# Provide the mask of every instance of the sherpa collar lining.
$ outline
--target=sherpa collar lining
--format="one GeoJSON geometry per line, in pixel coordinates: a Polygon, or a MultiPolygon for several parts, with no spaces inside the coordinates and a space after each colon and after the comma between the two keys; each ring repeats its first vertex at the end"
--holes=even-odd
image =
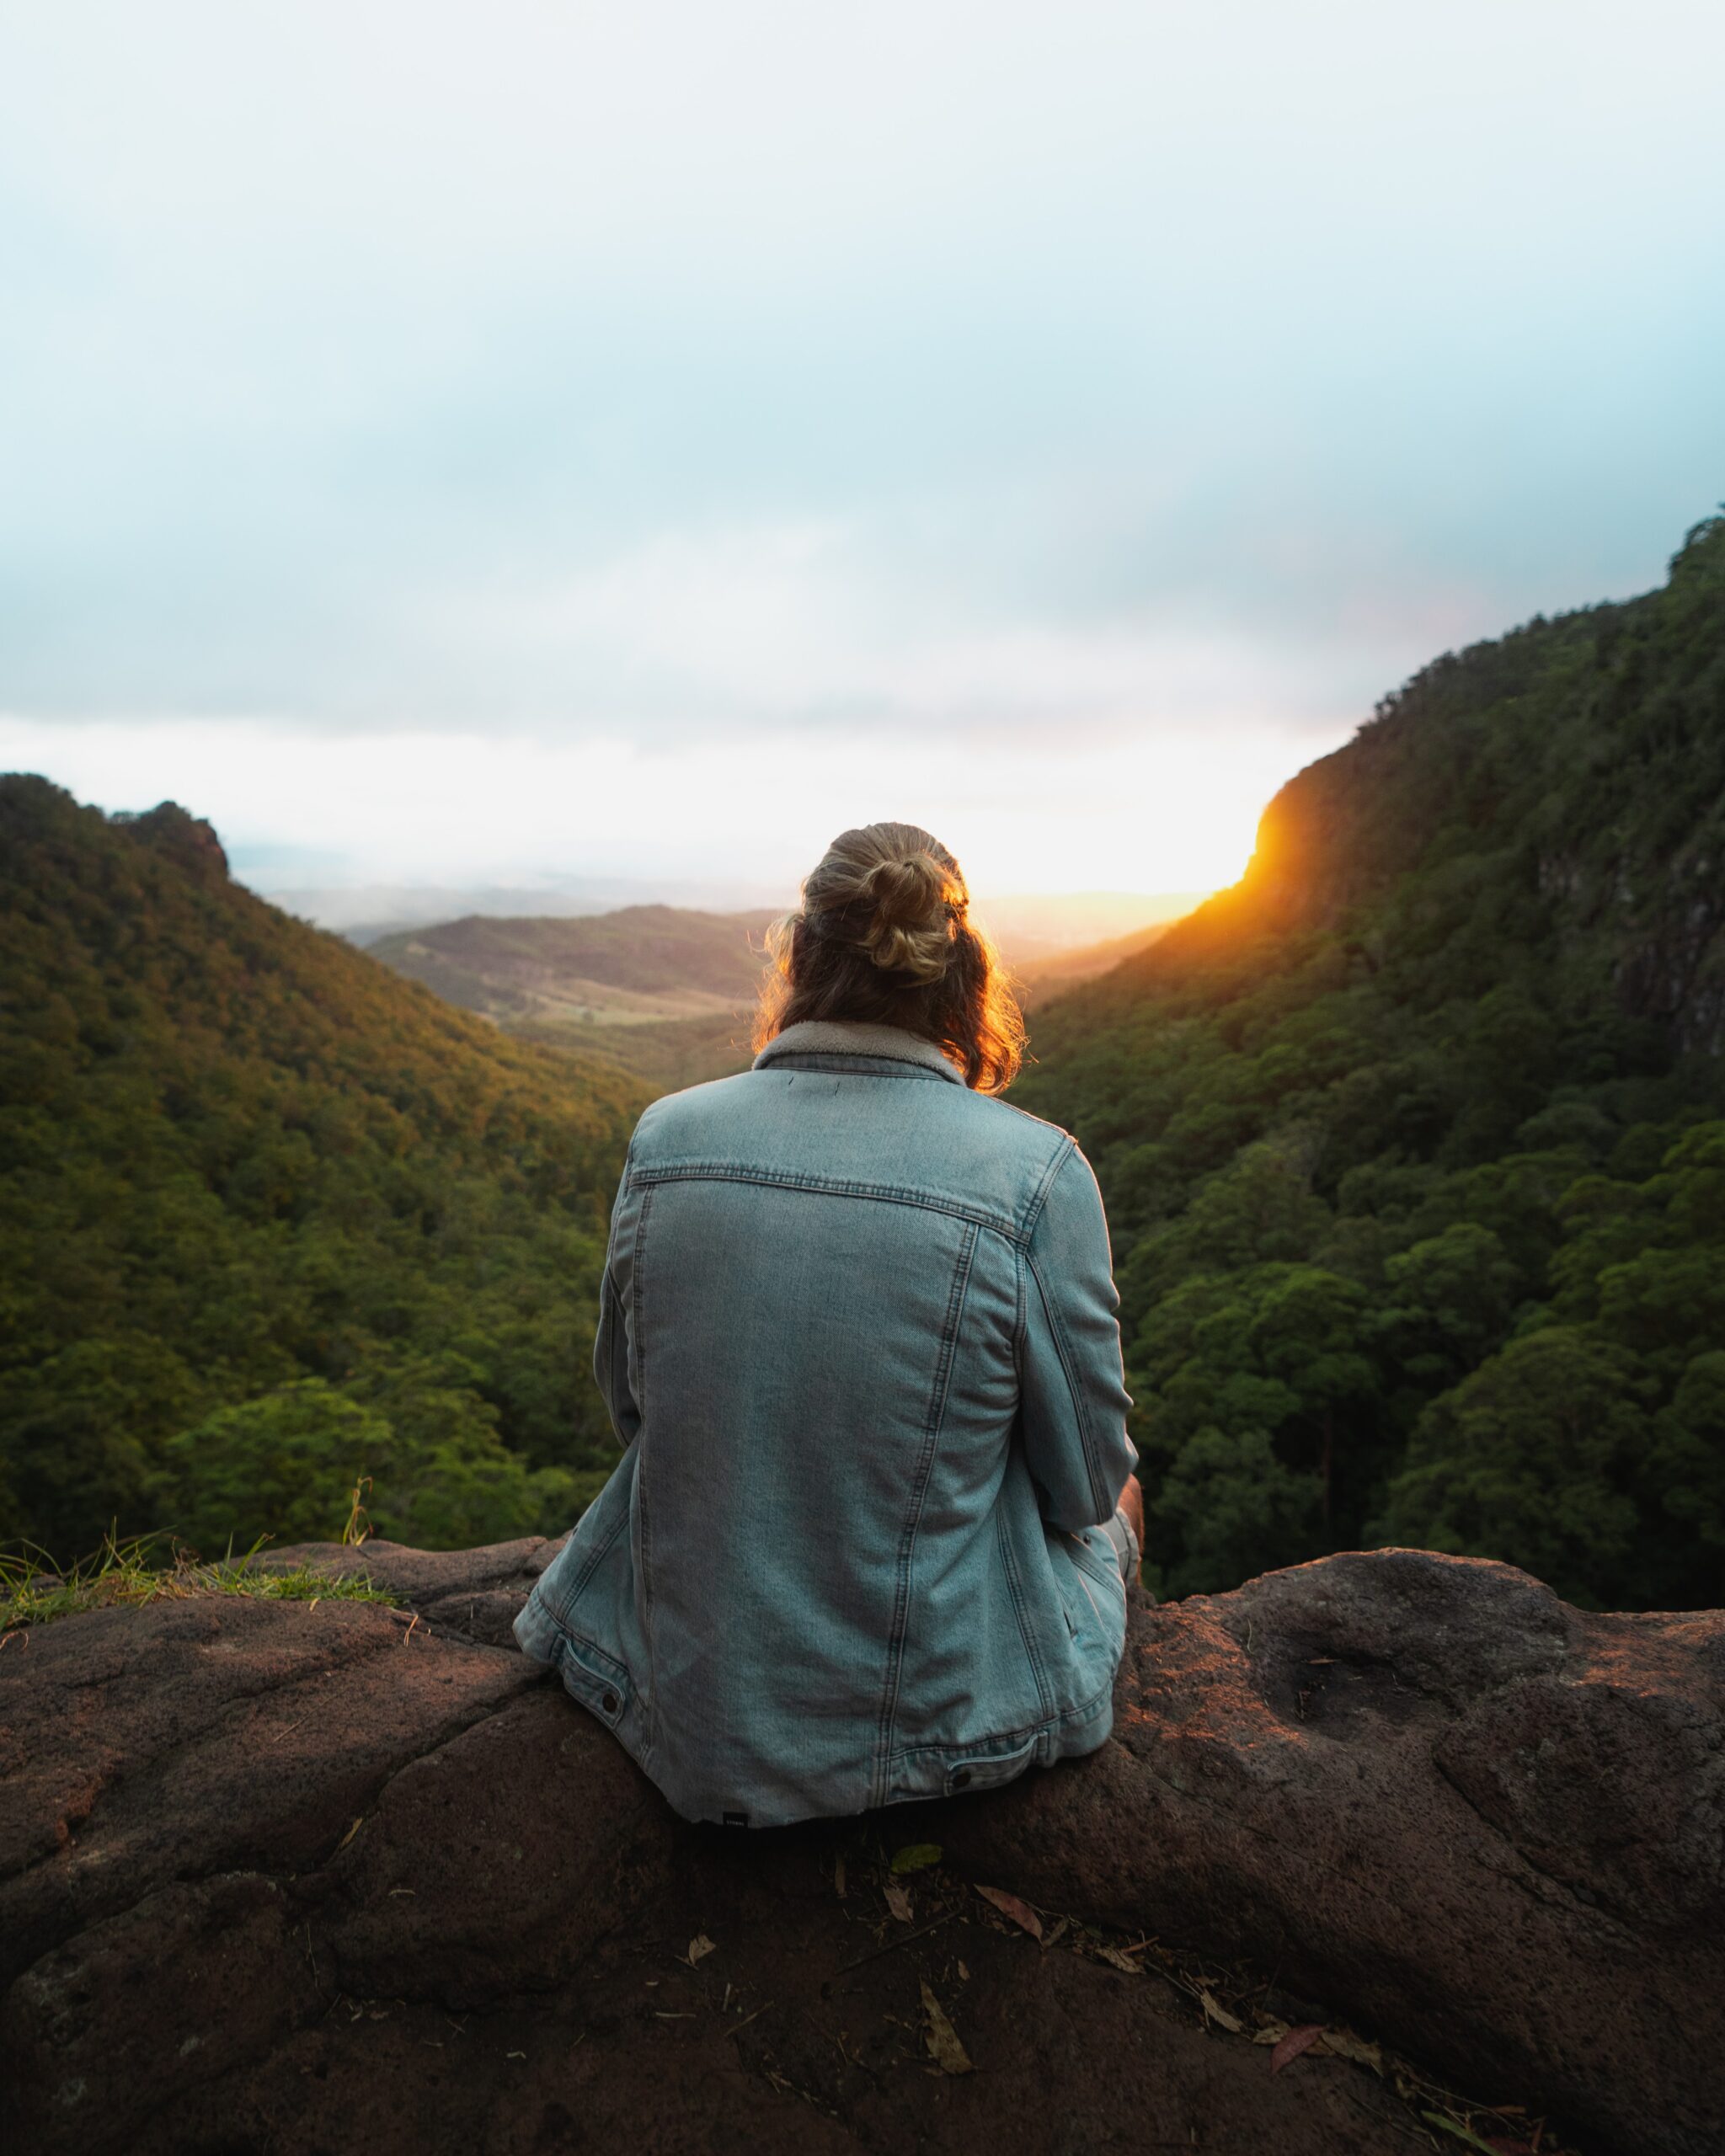
{"type": "Polygon", "coordinates": [[[965,1084],[964,1075],[934,1043],[904,1029],[867,1022],[809,1020],[793,1024],[777,1035],[755,1059],[753,1067],[760,1070],[782,1057],[808,1055],[862,1057],[918,1064],[958,1084],[965,1084]]]}

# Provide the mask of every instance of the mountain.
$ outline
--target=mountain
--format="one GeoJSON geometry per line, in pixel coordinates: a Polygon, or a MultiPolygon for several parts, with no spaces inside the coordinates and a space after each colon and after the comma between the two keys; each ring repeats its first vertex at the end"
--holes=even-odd
{"type": "Polygon", "coordinates": [[[570,919],[468,917],[382,938],[371,945],[371,955],[453,1002],[510,1025],[631,1025],[679,1017],[724,1016],[751,1005],[760,984],[768,910],[722,915],[653,904],[570,919]]]}
{"type": "MultiPolygon", "coordinates": [[[[523,1039],[604,1055],[663,1091],[745,1069],[772,910],[720,914],[654,904],[569,918],[469,916],[371,940],[371,954],[462,1007],[481,1013],[523,1039]]],[[[1098,972],[1153,942],[1194,899],[1100,894],[994,900],[985,910],[1028,1002],[1098,972]],[[1128,921],[1130,931],[1101,943],[1080,941],[1097,926],[1128,921]]]]}
{"type": "Polygon", "coordinates": [[[651,904],[572,919],[469,917],[377,940],[371,955],[462,1007],[483,1014],[519,1037],[551,1047],[603,1056],[662,1091],[745,1069],[771,912],[764,910],[728,915],[651,904]]]}
{"type": "Polygon", "coordinates": [[[1725,1530],[1725,517],[1691,531],[1659,591],[1545,621],[1434,663],[1385,702],[1350,744],[1295,776],[1268,807],[1247,875],[1105,976],[1036,1007],[1029,1067],[1012,1097],[1074,1128],[1097,1167],[1110,1212],[1156,1577],[1170,1593],[1228,1587],[1255,1571],[1362,1542],[1397,1541],[1511,1560],[1592,1604],[1679,1607],[1717,1599],[1725,1530]]]}
{"type": "Polygon", "coordinates": [[[690,910],[722,911],[789,904],[792,891],[745,879],[728,883],[670,878],[648,882],[639,878],[547,873],[509,883],[421,884],[368,883],[286,883],[280,880],[278,850],[248,855],[235,869],[238,879],[280,907],[367,947],[379,938],[474,915],[508,918],[583,916],[645,903],[666,903],[690,910]]]}
{"type": "Polygon", "coordinates": [[[172,803],[136,818],[107,818],[37,777],[0,779],[0,1536],[26,1536],[69,1558],[107,1530],[174,1529],[206,1549],[264,1531],[335,1533],[358,1484],[378,1526],[447,1544],[491,1532],[560,1528],[613,1449],[603,1408],[585,1374],[611,1189],[644,1089],[610,1065],[522,1044],[232,883],[216,834],[172,803]]]}

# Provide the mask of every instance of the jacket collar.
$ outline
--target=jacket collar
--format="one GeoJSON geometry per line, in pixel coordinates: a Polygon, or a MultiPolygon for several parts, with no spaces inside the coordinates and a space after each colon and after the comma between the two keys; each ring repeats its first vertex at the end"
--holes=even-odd
{"type": "Polygon", "coordinates": [[[957,1084],[964,1085],[964,1075],[934,1043],[906,1030],[868,1022],[809,1020],[793,1024],[777,1035],[754,1059],[753,1068],[763,1068],[783,1058],[812,1056],[874,1059],[919,1065],[957,1084]]]}

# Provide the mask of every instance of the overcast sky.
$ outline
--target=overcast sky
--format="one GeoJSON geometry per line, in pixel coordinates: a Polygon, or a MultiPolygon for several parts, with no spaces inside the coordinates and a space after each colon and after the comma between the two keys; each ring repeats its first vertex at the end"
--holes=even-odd
{"type": "Polygon", "coordinates": [[[1725,13],[1711,0],[1196,0],[852,2],[227,0],[0,0],[0,765],[41,770],[109,808],[174,796],[213,819],[254,882],[580,873],[788,880],[844,822],[900,814],[940,829],[985,889],[1191,889],[1237,873],[1261,801],[1428,656],[1529,616],[1653,584],[1685,528],[1725,496],[1725,13]]]}

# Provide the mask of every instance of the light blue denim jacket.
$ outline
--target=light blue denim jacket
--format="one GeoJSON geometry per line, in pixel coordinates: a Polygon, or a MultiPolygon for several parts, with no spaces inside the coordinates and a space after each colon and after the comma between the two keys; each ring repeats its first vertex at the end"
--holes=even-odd
{"type": "Polygon", "coordinates": [[[1125,1618],[1121,1561],[1105,1528],[1136,1454],[1129,1438],[1106,1223],[1092,1172],[1065,1132],[969,1088],[937,1048],[895,1028],[813,1024],[788,1027],[744,1074],[659,1100],[640,1118],[614,1209],[594,1364],[626,1453],[535,1589],[515,1629],[525,1652],[557,1667],[569,1693],[602,1720],[684,1816],[759,1828],[994,1785],[1105,1741],[1125,1618]]]}

